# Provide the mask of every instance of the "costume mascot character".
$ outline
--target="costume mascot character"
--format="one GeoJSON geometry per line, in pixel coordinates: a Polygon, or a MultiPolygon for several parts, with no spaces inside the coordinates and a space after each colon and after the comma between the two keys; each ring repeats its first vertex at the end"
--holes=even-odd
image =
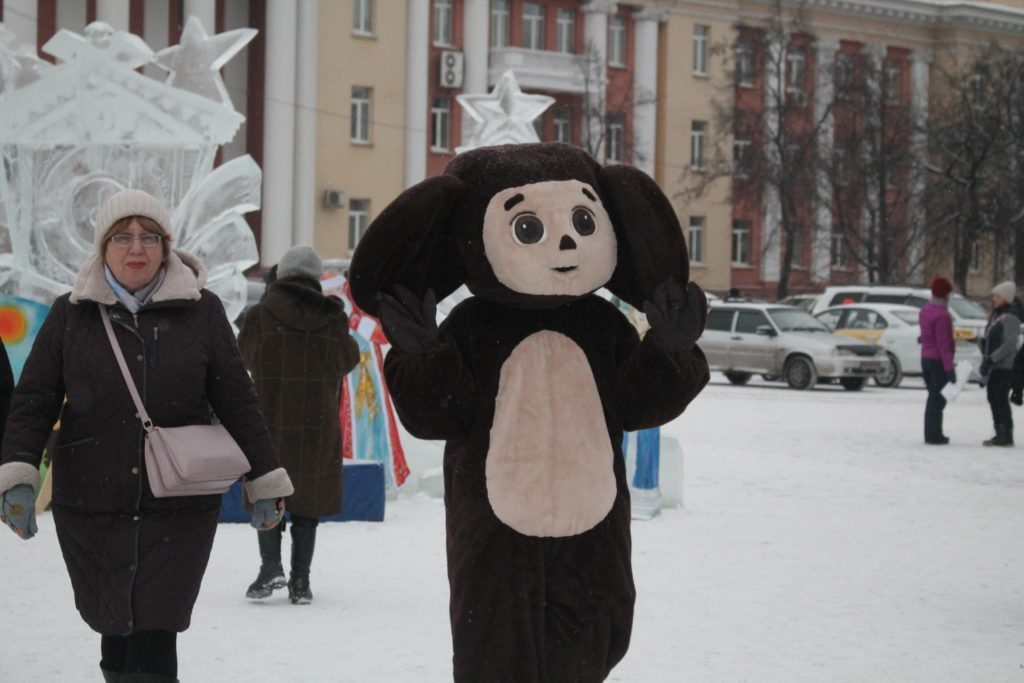
{"type": "Polygon", "coordinates": [[[688,256],[679,223],[667,198],[647,175],[627,165],[602,166],[581,149],[560,143],[489,146],[455,156],[443,173],[409,188],[382,211],[359,243],[350,268],[350,285],[358,306],[379,318],[393,347],[385,359],[385,377],[403,424],[415,437],[446,440],[444,463],[447,549],[455,680],[461,682],[557,683],[602,681],[628,650],[635,598],[631,567],[630,502],[621,445],[623,431],[659,426],[678,416],[709,380],[708,362],[696,344],[708,316],[706,297],[689,279],[688,256]],[[645,311],[652,327],[643,340],[616,306],[593,293],[602,287],[645,311]],[[465,282],[474,296],[459,304],[438,329],[435,304],[465,282]]]}

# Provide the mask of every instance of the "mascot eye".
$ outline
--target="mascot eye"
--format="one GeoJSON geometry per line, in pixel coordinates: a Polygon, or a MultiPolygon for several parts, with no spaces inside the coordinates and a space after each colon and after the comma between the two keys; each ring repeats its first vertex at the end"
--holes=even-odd
{"type": "Polygon", "coordinates": [[[519,244],[526,245],[531,245],[539,243],[544,239],[546,232],[543,222],[536,216],[532,214],[523,214],[515,218],[512,225],[514,238],[519,244]]]}
{"type": "Polygon", "coordinates": [[[596,224],[594,216],[588,209],[580,207],[574,210],[571,218],[573,227],[579,235],[584,236],[592,235],[596,229],[596,224]]]}

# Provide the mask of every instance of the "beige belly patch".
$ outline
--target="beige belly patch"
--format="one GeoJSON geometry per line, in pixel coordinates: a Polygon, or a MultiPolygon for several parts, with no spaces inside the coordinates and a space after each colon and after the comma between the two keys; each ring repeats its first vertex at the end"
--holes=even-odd
{"type": "Polygon", "coordinates": [[[519,343],[502,367],[486,464],[487,496],[496,515],[504,524],[525,535],[543,537],[564,537],[583,533],[598,524],[611,510],[616,494],[612,448],[597,387],[589,364],[581,348],[564,334],[542,330],[519,343]]]}

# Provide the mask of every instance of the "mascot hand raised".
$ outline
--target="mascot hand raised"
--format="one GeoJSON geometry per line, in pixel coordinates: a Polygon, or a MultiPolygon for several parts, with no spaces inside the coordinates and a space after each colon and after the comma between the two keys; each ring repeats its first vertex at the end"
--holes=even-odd
{"type": "Polygon", "coordinates": [[[691,350],[704,330],[707,318],[708,307],[706,295],[696,283],[691,282],[685,289],[673,278],[669,278],[655,290],[652,301],[644,301],[643,310],[651,327],[651,333],[659,343],[677,352],[687,352],[691,350]]]}
{"type": "Polygon", "coordinates": [[[389,341],[396,347],[407,352],[419,352],[427,350],[437,342],[439,335],[438,327],[436,323],[436,298],[433,290],[428,290],[422,299],[406,288],[396,284],[393,290],[395,297],[382,292],[377,295],[377,300],[380,320],[389,341]]]}

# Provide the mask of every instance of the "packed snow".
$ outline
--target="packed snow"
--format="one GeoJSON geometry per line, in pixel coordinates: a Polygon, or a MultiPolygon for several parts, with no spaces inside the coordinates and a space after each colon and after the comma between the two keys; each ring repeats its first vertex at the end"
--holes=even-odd
{"type": "MultiPolygon", "coordinates": [[[[945,411],[950,447],[926,447],[921,441],[925,392],[911,380],[904,389],[849,392],[831,386],[800,393],[772,383],[733,388],[718,375],[684,415],[665,429],[682,442],[685,455],[684,506],[633,526],[637,607],[631,650],[608,680],[626,682],[984,682],[1024,681],[1024,445],[1011,449],[982,448],[981,441],[992,433],[984,391],[971,386],[945,411]]],[[[190,630],[179,636],[180,679],[187,682],[427,682],[451,680],[442,502],[423,493],[389,502],[384,523],[322,524],[312,573],[313,605],[292,607],[283,591],[259,604],[243,597],[259,563],[254,530],[245,525],[221,525],[190,630]]],[[[49,514],[41,516],[39,536],[26,543],[0,532],[0,556],[5,570],[0,595],[4,626],[0,640],[0,681],[98,681],[99,638],[78,619],[49,514]]]]}

